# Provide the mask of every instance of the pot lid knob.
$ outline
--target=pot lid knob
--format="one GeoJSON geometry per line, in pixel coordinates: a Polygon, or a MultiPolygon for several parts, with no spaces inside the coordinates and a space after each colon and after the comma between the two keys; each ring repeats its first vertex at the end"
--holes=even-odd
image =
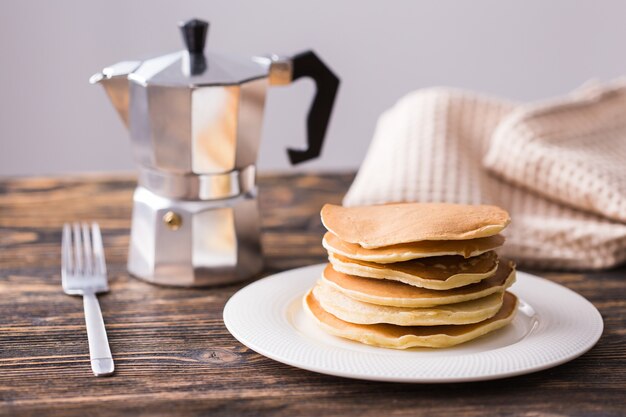
{"type": "Polygon", "coordinates": [[[188,51],[191,55],[202,54],[204,50],[209,23],[199,19],[193,19],[179,23],[179,26],[181,30],[184,41],[188,51]]]}

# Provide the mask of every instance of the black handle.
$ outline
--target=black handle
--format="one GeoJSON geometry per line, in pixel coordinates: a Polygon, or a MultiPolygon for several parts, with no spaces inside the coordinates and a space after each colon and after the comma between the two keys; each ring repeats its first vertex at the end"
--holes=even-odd
{"type": "Polygon", "coordinates": [[[190,54],[202,54],[205,46],[209,23],[199,19],[192,19],[178,23],[181,31],[186,48],[190,54]]]}
{"type": "Polygon", "coordinates": [[[297,164],[318,157],[321,151],[327,128],[334,104],[340,81],[338,77],[323,63],[313,51],[308,51],[295,55],[292,60],[292,80],[296,80],[302,77],[310,77],[315,81],[317,91],[310,108],[307,119],[307,150],[288,149],[288,153],[291,164],[297,164]]]}
{"type": "Polygon", "coordinates": [[[203,74],[207,67],[206,57],[204,55],[204,51],[209,24],[208,22],[198,19],[192,19],[178,24],[181,31],[185,45],[189,53],[189,73],[192,75],[198,75],[203,74]]]}

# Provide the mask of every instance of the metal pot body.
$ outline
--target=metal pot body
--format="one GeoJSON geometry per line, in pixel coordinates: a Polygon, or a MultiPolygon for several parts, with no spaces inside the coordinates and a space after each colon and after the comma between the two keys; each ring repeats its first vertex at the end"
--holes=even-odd
{"type": "Polygon", "coordinates": [[[130,80],[129,93],[130,93],[128,118],[134,156],[141,169],[175,175],[211,175],[239,171],[256,163],[261,134],[265,101],[268,84],[267,77],[235,85],[195,87],[191,88],[175,86],[146,85],[130,80]]]}
{"type": "Polygon", "coordinates": [[[135,189],[128,263],[128,270],[133,275],[154,284],[192,287],[234,283],[249,279],[262,270],[263,260],[260,238],[260,224],[256,190],[229,199],[200,201],[188,201],[172,199],[160,196],[140,186],[135,189]]]}

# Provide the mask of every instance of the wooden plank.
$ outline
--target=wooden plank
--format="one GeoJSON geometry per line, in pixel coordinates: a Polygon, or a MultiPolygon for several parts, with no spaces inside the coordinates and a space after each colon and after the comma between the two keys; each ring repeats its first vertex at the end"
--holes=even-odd
{"type": "MultiPolygon", "coordinates": [[[[0,180],[0,415],[66,416],[101,415],[268,415],[281,416],[304,415],[534,415],[622,415],[626,409],[626,298],[625,269],[586,274],[547,274],[550,278],[580,292],[599,308],[605,320],[605,334],[594,349],[574,362],[535,374],[498,381],[464,384],[434,385],[389,384],[348,380],[299,370],[264,358],[239,344],[226,330],[220,317],[226,300],[244,284],[207,289],[181,289],[154,286],[128,276],[125,269],[133,179],[127,176],[82,176],[74,178],[33,178],[0,180]],[[60,288],[60,226],[66,221],[95,219],[102,225],[112,292],[100,298],[116,363],[116,375],[110,379],[91,376],[81,300],[63,295],[60,288]]],[[[319,242],[324,231],[317,212],[325,202],[338,203],[354,176],[350,174],[322,175],[263,176],[260,180],[260,201],[263,214],[263,242],[268,263],[264,274],[324,261],[325,254],[319,242]]]]}

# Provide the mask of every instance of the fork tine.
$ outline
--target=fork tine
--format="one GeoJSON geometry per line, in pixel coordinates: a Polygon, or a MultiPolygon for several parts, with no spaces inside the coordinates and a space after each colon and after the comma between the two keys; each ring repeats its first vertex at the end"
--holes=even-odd
{"type": "Polygon", "coordinates": [[[70,225],[66,222],[63,227],[62,242],[62,276],[64,279],[67,274],[72,274],[73,270],[72,247],[72,238],[70,225]]]}
{"type": "Polygon", "coordinates": [[[102,239],[101,232],[98,223],[93,222],[92,225],[92,241],[94,256],[94,270],[98,273],[106,275],[106,265],[102,239]]]}
{"type": "Polygon", "coordinates": [[[75,264],[74,274],[83,274],[83,253],[81,233],[80,227],[78,223],[73,223],[72,227],[73,229],[74,251],[74,259],[75,264]]]}
{"type": "Polygon", "coordinates": [[[82,229],[84,253],[84,257],[85,269],[84,273],[87,275],[91,275],[94,269],[93,267],[94,263],[93,262],[92,239],[90,235],[90,229],[86,222],[81,224],[82,229]]]}

